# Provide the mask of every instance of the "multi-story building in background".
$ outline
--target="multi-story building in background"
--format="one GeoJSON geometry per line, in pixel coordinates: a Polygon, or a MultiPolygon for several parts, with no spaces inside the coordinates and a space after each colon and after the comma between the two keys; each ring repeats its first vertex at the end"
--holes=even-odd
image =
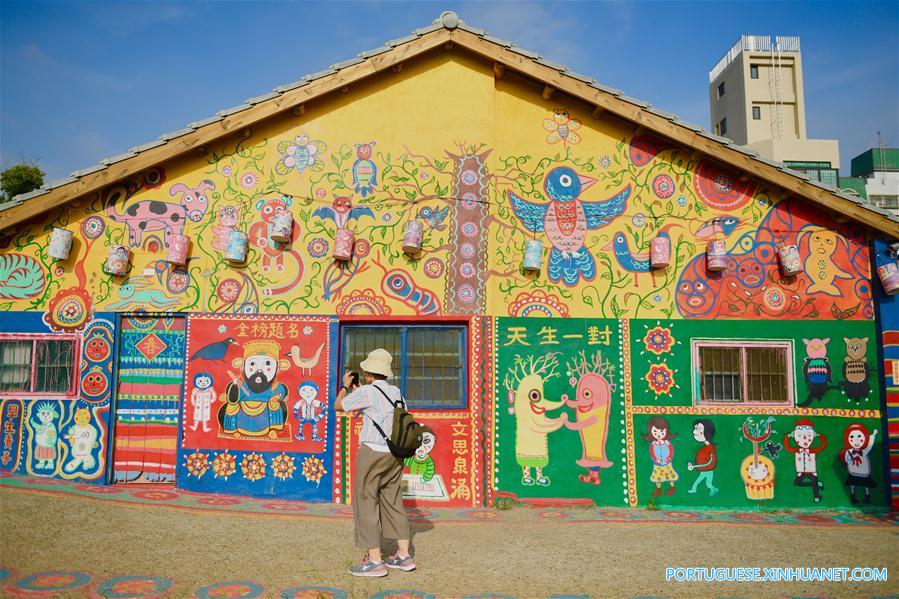
{"type": "Polygon", "coordinates": [[[763,156],[786,164],[795,170],[805,172],[813,179],[837,187],[839,182],[839,145],[836,139],[811,139],[807,137],[800,42],[799,37],[743,35],[709,73],[709,91],[712,129],[715,133],[756,151],[763,156]]]}
{"type": "Polygon", "coordinates": [[[899,215],[899,148],[886,148],[882,146],[870,149],[855,157],[851,161],[851,177],[840,177],[840,186],[844,191],[851,190],[867,200],[868,204],[874,207],[886,210],[895,215],[899,215]]]}

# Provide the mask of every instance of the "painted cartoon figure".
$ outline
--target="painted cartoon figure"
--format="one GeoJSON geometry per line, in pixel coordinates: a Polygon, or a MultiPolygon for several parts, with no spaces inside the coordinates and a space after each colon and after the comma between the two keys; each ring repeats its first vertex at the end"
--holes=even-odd
{"type": "Polygon", "coordinates": [[[775,419],[771,416],[759,421],[750,416],[743,423],[740,428],[742,434],[741,441],[745,439],[751,442],[753,447],[752,455],[745,457],[740,466],[740,474],[744,484],[747,498],[753,500],[770,500],[774,498],[775,466],[771,458],[776,458],[778,451],[783,447],[768,440],[776,432],[773,428],[775,419]],[[766,451],[771,457],[761,454],[766,451]]]}
{"type": "Polygon", "coordinates": [[[826,345],[830,342],[830,338],[818,339],[820,338],[802,340],[806,347],[807,356],[803,368],[803,374],[807,384],[808,394],[806,400],[797,404],[798,407],[806,407],[814,400],[820,400],[831,387],[832,371],[830,363],[827,357],[827,349],[826,345]]]}
{"type": "Polygon", "coordinates": [[[841,384],[844,392],[848,398],[858,402],[862,399],[866,399],[870,392],[870,385],[869,381],[870,371],[866,356],[867,350],[868,337],[858,338],[843,338],[846,345],[846,355],[843,366],[843,380],[841,384]]]}
{"type": "Polygon", "coordinates": [[[88,471],[95,466],[96,461],[91,451],[99,446],[97,429],[90,424],[90,410],[86,408],[77,408],[74,414],[74,425],[69,428],[64,438],[70,441],[72,458],[64,467],[65,472],[72,472],[80,467],[88,471]]]}
{"type": "Polygon", "coordinates": [[[504,384],[508,392],[508,400],[511,406],[510,410],[516,417],[516,459],[522,470],[522,484],[528,486],[534,485],[547,486],[552,481],[542,472],[549,462],[547,435],[561,428],[568,419],[568,413],[562,413],[558,419],[548,418],[545,413],[560,409],[565,405],[563,401],[551,401],[545,398],[544,382],[557,375],[557,353],[550,353],[538,358],[532,356],[526,359],[516,355],[512,372],[506,375],[504,384]],[[531,476],[532,469],[536,469],[536,479],[531,476]]]}
{"type": "Polygon", "coordinates": [[[429,455],[435,446],[436,440],[436,435],[431,427],[424,425],[422,428],[422,445],[415,451],[415,455],[404,460],[404,465],[409,468],[409,473],[420,476],[422,481],[426,483],[432,480],[435,474],[435,466],[433,458],[429,455]]]}
{"type": "Polygon", "coordinates": [[[687,469],[691,471],[695,470],[700,473],[687,493],[696,494],[699,483],[704,482],[708,489],[710,498],[720,491],[714,484],[714,470],[717,465],[717,449],[714,442],[715,428],[714,423],[709,419],[696,419],[693,424],[693,438],[701,444],[695,456],[695,462],[687,462],[687,469]]]}
{"type": "Polygon", "coordinates": [[[198,426],[202,425],[203,432],[208,432],[211,430],[208,424],[211,417],[211,406],[215,399],[216,395],[213,385],[213,378],[208,372],[199,372],[194,377],[194,387],[191,393],[190,402],[193,407],[193,423],[191,426],[191,431],[196,431],[198,426]]]}
{"type": "Polygon", "coordinates": [[[853,423],[846,428],[844,434],[844,449],[839,453],[841,462],[846,465],[848,473],[844,484],[849,487],[851,503],[858,503],[855,493],[856,486],[864,488],[865,496],[864,503],[871,504],[871,489],[876,488],[876,483],[872,476],[871,464],[869,455],[875,442],[878,431],[876,428],[869,434],[865,426],[859,423],[853,423]]]}
{"type": "Polygon", "coordinates": [[[54,420],[60,417],[55,404],[48,402],[41,402],[35,410],[37,421],[32,421],[35,432],[35,458],[37,462],[34,469],[55,469],[55,462],[57,454],[58,433],[54,420]]]}
{"type": "Polygon", "coordinates": [[[576,400],[569,400],[566,394],[561,397],[567,406],[575,409],[575,422],[564,422],[567,429],[579,431],[582,445],[582,456],[576,463],[588,471],[578,476],[579,481],[590,484],[600,484],[599,469],[611,467],[612,463],[606,456],[606,445],[612,388],[606,377],[612,370],[612,365],[604,362],[600,352],[596,352],[592,358],[593,363],[589,366],[586,356],[581,352],[580,360],[568,363],[568,369],[572,375],[570,382],[576,385],[576,400]]]}
{"type": "Polygon", "coordinates": [[[180,302],[180,298],[169,297],[162,291],[152,287],[153,283],[151,279],[141,276],[134,276],[127,279],[116,290],[120,300],[107,305],[108,310],[119,310],[139,308],[144,308],[164,310],[180,302]]]}
{"type": "Polygon", "coordinates": [[[312,437],[312,441],[322,441],[318,431],[318,424],[325,414],[322,410],[325,404],[317,398],[319,388],[316,383],[309,381],[303,381],[298,388],[298,392],[300,399],[293,405],[294,413],[299,423],[298,431],[294,438],[301,441],[305,441],[304,428],[307,423],[311,425],[312,437]]]}
{"type": "Polygon", "coordinates": [[[218,215],[218,223],[212,229],[213,234],[212,247],[222,253],[226,253],[228,246],[231,232],[237,225],[239,221],[239,206],[228,205],[219,208],[218,215]]]}
{"type": "MultiPolygon", "coordinates": [[[[259,248],[262,252],[262,272],[274,271],[279,273],[285,271],[285,256],[289,256],[292,263],[290,273],[294,267],[298,267],[299,271],[295,278],[298,284],[302,278],[303,270],[302,260],[292,247],[301,234],[300,227],[296,224],[292,227],[290,243],[278,243],[269,239],[269,228],[277,215],[289,212],[292,202],[292,197],[285,195],[275,198],[261,199],[256,202],[255,207],[261,218],[250,226],[248,233],[251,244],[259,248]]],[[[283,288],[277,293],[282,293],[295,285],[283,288]]]]}
{"type": "Polygon", "coordinates": [[[805,272],[812,282],[806,291],[807,294],[821,293],[832,296],[841,296],[841,291],[834,283],[837,278],[845,279],[852,278],[852,275],[844,271],[835,264],[834,255],[837,251],[839,242],[846,241],[835,232],[828,230],[816,230],[810,233],[809,246],[809,253],[804,263],[805,272]]]}
{"type": "Polygon", "coordinates": [[[801,419],[796,422],[794,430],[790,433],[785,434],[783,444],[784,448],[791,453],[795,454],[796,477],[794,481],[795,486],[811,487],[815,504],[821,501],[820,491],[824,485],[818,480],[816,455],[826,448],[827,440],[825,435],[816,433],[812,421],[805,419],[801,419]],[[816,436],[820,438],[821,443],[818,447],[812,448],[816,436]],[[795,441],[796,445],[791,444],[791,438],[795,441]]]}
{"type": "Polygon", "coordinates": [[[650,442],[649,451],[653,466],[653,470],[649,480],[656,484],[656,489],[651,496],[656,498],[662,494],[662,484],[667,481],[671,487],[664,493],[671,496],[675,491],[675,483],[678,479],[678,475],[673,467],[674,448],[670,441],[678,435],[671,433],[669,424],[665,418],[658,416],[649,419],[647,423],[647,433],[640,435],[643,439],[650,442]]]}
{"type": "Polygon", "coordinates": [[[218,412],[219,423],[224,434],[239,437],[246,436],[256,438],[267,436],[273,440],[285,426],[287,410],[286,403],[288,388],[277,380],[278,373],[288,369],[290,364],[287,360],[279,359],[281,347],[277,341],[256,340],[243,344],[245,357],[235,359],[231,364],[236,368],[242,368],[242,378],[230,372],[227,373],[231,380],[220,400],[225,402],[218,412]]]}
{"type": "Polygon", "coordinates": [[[186,221],[199,222],[204,217],[209,205],[208,192],[216,189],[212,180],[203,180],[197,186],[192,188],[183,183],[177,183],[171,186],[169,192],[171,196],[181,196],[178,204],[153,200],[143,200],[130,204],[121,214],[117,209],[115,199],[119,194],[111,193],[106,215],[114,221],[125,223],[128,229],[130,247],[135,247],[141,244],[146,233],[162,231],[166,247],[173,234],[181,235],[186,221]]]}
{"type": "Polygon", "coordinates": [[[370,142],[355,145],[357,158],[352,167],[353,184],[355,192],[360,194],[363,198],[372,193],[378,184],[377,179],[377,166],[371,159],[372,153],[372,149],[376,144],[375,140],[370,142]]]}

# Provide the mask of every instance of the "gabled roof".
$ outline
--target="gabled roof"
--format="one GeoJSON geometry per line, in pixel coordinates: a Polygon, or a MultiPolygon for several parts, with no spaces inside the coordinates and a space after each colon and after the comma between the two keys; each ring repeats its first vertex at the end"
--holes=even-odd
{"type": "Polygon", "coordinates": [[[899,238],[899,220],[882,210],[865,205],[856,197],[810,179],[805,175],[700,127],[681,120],[674,115],[654,108],[647,102],[626,96],[619,90],[602,85],[593,78],[576,72],[465,23],[454,12],[444,12],[432,24],[347,60],[224,110],[211,117],[190,123],[184,128],[161,135],[158,139],[132,148],[125,153],[102,160],[99,164],[72,173],[69,177],[46,184],[38,190],[17,196],[0,207],[0,230],[7,229],[28,219],[193,149],[200,148],[219,138],[238,132],[258,122],[383,71],[414,57],[438,48],[456,45],[494,61],[499,76],[507,68],[594,106],[597,113],[605,111],[680,144],[708,155],[721,163],[750,173],[762,180],[798,195],[824,208],[844,215],[882,233],[899,238]]]}

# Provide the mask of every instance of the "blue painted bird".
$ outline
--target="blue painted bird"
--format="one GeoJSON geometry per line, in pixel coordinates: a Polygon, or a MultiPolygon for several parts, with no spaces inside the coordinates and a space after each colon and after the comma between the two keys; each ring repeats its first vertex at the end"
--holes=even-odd
{"type": "Polygon", "coordinates": [[[420,210],[416,216],[416,218],[421,218],[425,220],[431,228],[440,231],[444,230],[448,226],[443,223],[449,213],[449,205],[441,209],[425,206],[420,210]]]}
{"type": "Polygon", "coordinates": [[[509,198],[513,211],[526,229],[534,233],[545,232],[552,245],[547,270],[551,283],[562,281],[569,286],[576,285],[581,276],[588,282],[596,277],[595,259],[584,244],[587,230],[594,230],[603,227],[625,211],[631,190],[630,184],[608,200],[592,202],[579,200],[580,193],[595,183],[595,179],[578,174],[568,166],[560,166],[549,171],[544,180],[544,189],[551,202],[543,204],[530,202],[509,191],[509,198]]]}
{"type": "Polygon", "coordinates": [[[715,217],[703,223],[694,234],[697,239],[708,239],[720,237],[729,237],[739,225],[741,221],[738,217],[730,216],[715,217]]]}
{"type": "MultiPolygon", "coordinates": [[[[648,272],[652,269],[651,266],[650,253],[647,251],[641,252],[631,251],[627,237],[624,232],[619,232],[614,235],[611,243],[604,248],[606,250],[613,250],[615,259],[623,269],[634,274],[634,281],[637,285],[637,274],[648,272]]],[[[671,239],[668,231],[673,225],[667,225],[659,230],[658,236],[671,239]]]]}
{"type": "Polygon", "coordinates": [[[237,344],[237,342],[233,337],[229,337],[221,341],[211,343],[206,345],[195,352],[190,356],[189,361],[193,361],[197,359],[201,359],[211,361],[222,361],[231,345],[237,344]]]}

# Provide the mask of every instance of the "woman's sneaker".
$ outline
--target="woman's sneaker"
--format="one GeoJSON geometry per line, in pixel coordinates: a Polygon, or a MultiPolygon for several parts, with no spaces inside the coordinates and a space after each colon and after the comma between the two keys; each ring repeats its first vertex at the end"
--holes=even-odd
{"type": "Polygon", "coordinates": [[[360,564],[351,566],[348,570],[348,572],[355,576],[366,577],[382,577],[388,575],[388,570],[384,561],[379,562],[375,562],[365,559],[360,564]]]}
{"type": "Polygon", "coordinates": [[[400,557],[398,553],[384,561],[388,567],[398,569],[405,571],[411,571],[416,569],[416,565],[412,556],[400,557]]]}

